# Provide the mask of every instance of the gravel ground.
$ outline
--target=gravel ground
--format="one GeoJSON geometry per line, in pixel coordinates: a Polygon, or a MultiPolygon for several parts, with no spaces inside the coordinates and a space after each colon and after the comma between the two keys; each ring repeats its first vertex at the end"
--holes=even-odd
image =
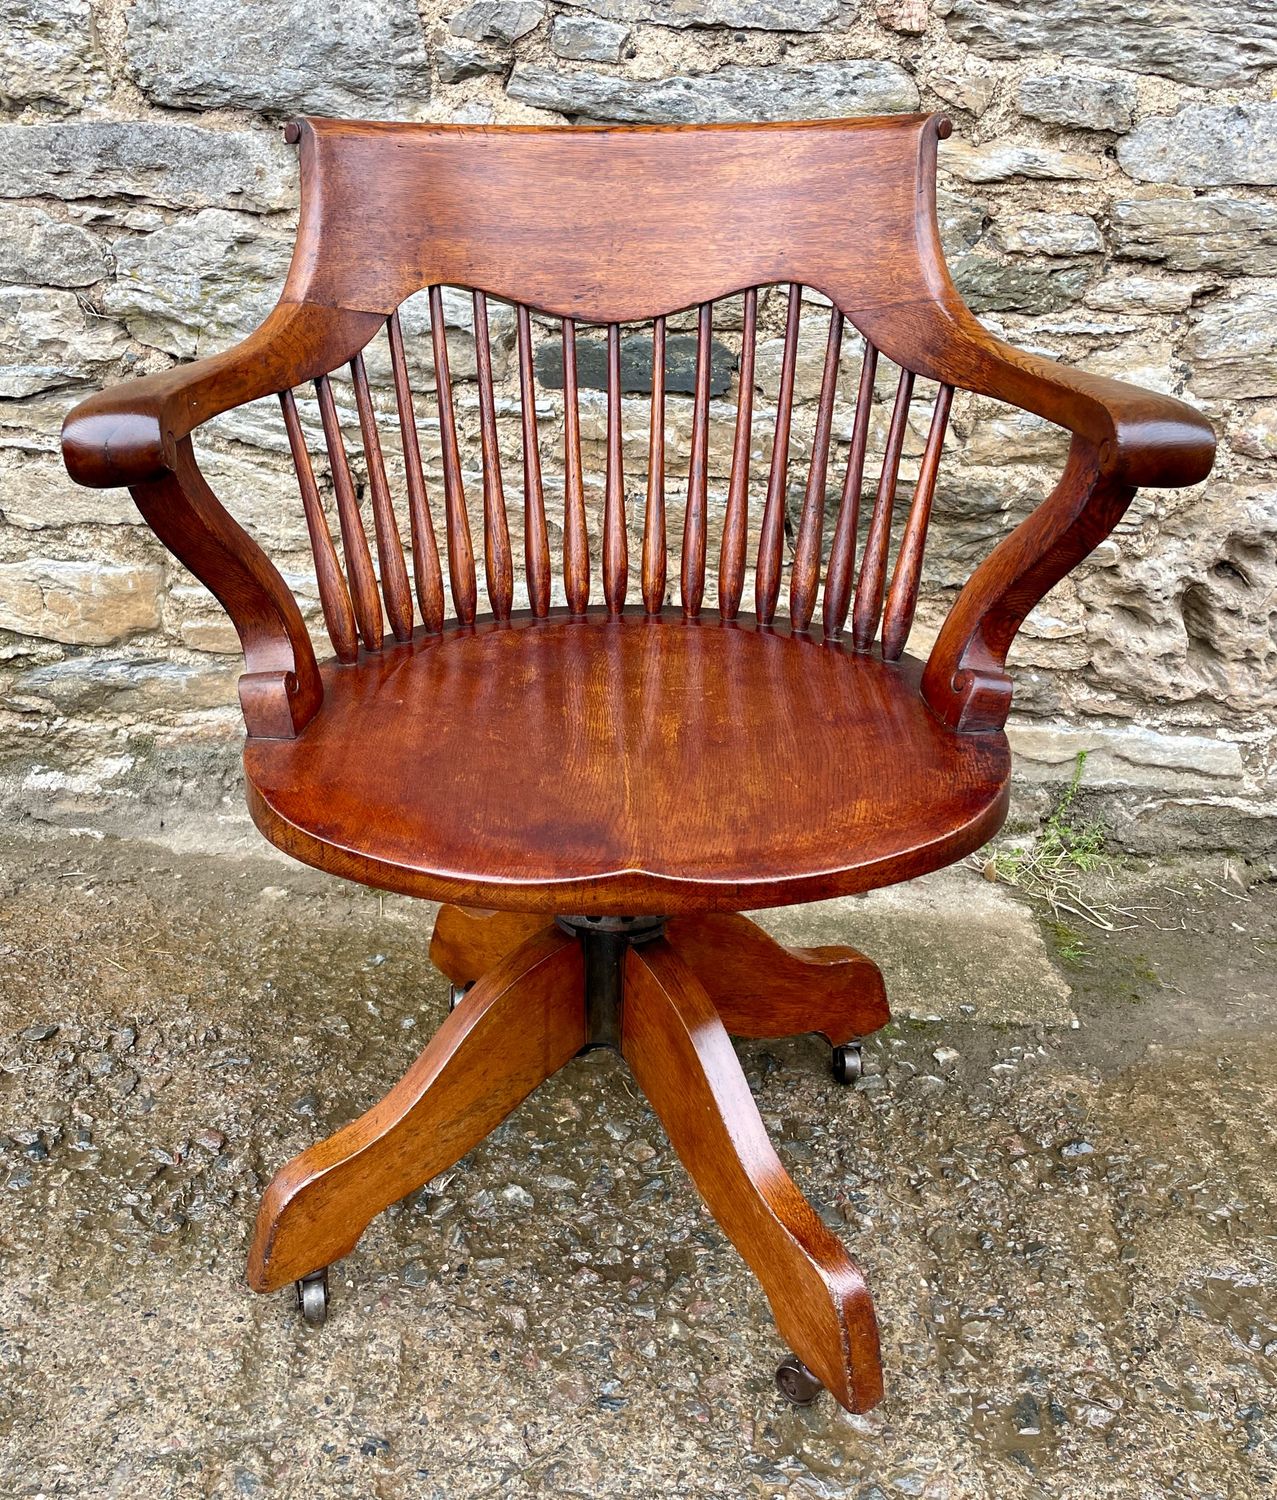
{"type": "Polygon", "coordinates": [[[1200,865],[1125,876],[1124,902],[1153,908],[1135,931],[1096,938],[1066,965],[1022,904],[965,869],[901,892],[766,916],[786,940],[857,942],[881,960],[899,1018],[866,1048],[867,1074],[853,1091],[831,1081],[825,1048],[810,1037],[738,1046],[764,1116],[796,1180],[867,1268],[880,1316],[889,1396],[877,1413],[851,1418],[826,1397],[805,1411],[785,1406],[771,1380],[782,1350],[759,1289],[708,1217],[619,1059],[595,1052],[569,1065],[460,1165],[382,1217],[333,1276],[333,1313],[322,1332],[303,1327],[288,1295],[253,1296],[241,1275],[258,1195],[277,1165],[381,1096],[443,1018],[444,984],[425,958],[432,908],[346,886],[268,856],[219,857],[67,833],[0,839],[0,1493],[7,1496],[667,1497],[1262,1497],[1277,1486],[1277,1307],[1273,1202],[1277,1199],[1277,888],[1200,865]]]}

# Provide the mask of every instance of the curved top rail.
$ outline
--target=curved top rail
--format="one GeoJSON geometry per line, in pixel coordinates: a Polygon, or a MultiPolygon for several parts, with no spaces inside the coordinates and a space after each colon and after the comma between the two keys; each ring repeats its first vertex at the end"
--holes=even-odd
{"type": "Polygon", "coordinates": [[[605,324],[646,319],[719,298],[744,286],[795,281],[822,289],[849,312],[925,299],[940,288],[928,268],[936,141],[952,127],[942,115],[915,115],[766,125],[628,128],[421,126],[301,119],[288,128],[301,147],[302,206],[297,245],[283,298],[386,313],[421,287],[437,282],[474,287],[561,316],[605,324]]]}

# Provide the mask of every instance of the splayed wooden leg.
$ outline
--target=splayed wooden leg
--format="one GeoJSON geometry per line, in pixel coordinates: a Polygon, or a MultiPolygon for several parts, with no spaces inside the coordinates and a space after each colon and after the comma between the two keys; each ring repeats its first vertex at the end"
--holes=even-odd
{"type": "Polygon", "coordinates": [[[852,1411],[866,1411],[882,1398],[882,1381],[876,1320],[863,1276],[838,1239],[828,1230],[786,1173],[770,1143],[729,1038],[705,988],[667,939],[630,948],[625,961],[622,1051],[709,1208],[763,1286],[783,1338],[840,1403],[852,1411]]]}
{"type": "Polygon", "coordinates": [[[365,1115],[298,1155],[275,1175],[263,1197],[248,1266],[248,1283],[259,1293],[279,1288],[348,1255],[373,1217],[462,1158],[545,1079],[578,1053],[586,1041],[583,966],[579,943],[546,925],[477,981],[397,1086],[365,1115]]]}
{"type": "Polygon", "coordinates": [[[884,1026],[891,1019],[881,972],[872,960],[851,947],[786,948],[750,919],[734,914],[706,914],[672,919],[667,926],[667,940],[703,985],[729,1034],[745,1037],[779,1037],[813,1032],[823,1035],[835,1046],[866,1036],[884,1026]]]}
{"type": "Polygon", "coordinates": [[[507,912],[445,904],[439,908],[428,954],[432,962],[455,986],[463,987],[477,980],[534,934],[550,926],[552,919],[543,915],[507,912]]]}

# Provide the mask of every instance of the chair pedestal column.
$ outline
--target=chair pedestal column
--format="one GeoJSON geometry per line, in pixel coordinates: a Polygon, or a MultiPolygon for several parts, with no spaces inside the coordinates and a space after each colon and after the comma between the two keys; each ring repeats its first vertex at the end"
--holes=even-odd
{"type": "Polygon", "coordinates": [[[629,947],[658,939],[664,931],[664,919],[657,917],[594,918],[582,916],[556,917],[556,927],[581,941],[585,980],[586,1050],[606,1047],[621,1050],[626,954],[629,947]]]}

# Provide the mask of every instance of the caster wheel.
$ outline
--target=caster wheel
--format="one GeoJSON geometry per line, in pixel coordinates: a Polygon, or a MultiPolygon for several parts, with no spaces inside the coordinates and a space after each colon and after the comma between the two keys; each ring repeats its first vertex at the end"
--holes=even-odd
{"type": "Polygon", "coordinates": [[[835,1047],[832,1054],[832,1069],[835,1079],[840,1083],[846,1085],[854,1084],[862,1075],[863,1068],[861,1042],[854,1042],[835,1047]]]}
{"type": "Polygon", "coordinates": [[[327,1318],[328,1288],[327,1266],[302,1278],[295,1283],[298,1306],[306,1325],[317,1328],[323,1326],[327,1318]]]}
{"type": "Polygon", "coordinates": [[[776,1372],[776,1383],[781,1394],[791,1403],[798,1406],[811,1405],[825,1387],[797,1356],[791,1354],[782,1361],[776,1372]]]}
{"type": "Polygon", "coordinates": [[[455,1010],[460,1001],[472,986],[473,982],[463,985],[450,984],[448,1008],[450,1013],[455,1010]]]}

